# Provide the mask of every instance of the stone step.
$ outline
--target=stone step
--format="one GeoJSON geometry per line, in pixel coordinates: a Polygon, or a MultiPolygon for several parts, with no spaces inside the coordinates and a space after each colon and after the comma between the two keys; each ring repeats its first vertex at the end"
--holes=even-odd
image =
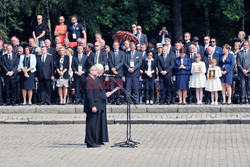
{"type": "MultiPolygon", "coordinates": [[[[208,105],[137,105],[136,109],[134,105],[131,105],[131,112],[134,113],[221,113],[242,112],[250,112],[250,105],[220,105],[216,106],[208,105]]],[[[37,105],[33,105],[31,106],[0,106],[0,113],[83,113],[83,105],[62,105],[64,106],[58,105],[45,105],[41,106],[37,105]]],[[[127,105],[116,106],[118,105],[107,105],[107,113],[126,113],[127,109],[127,105]]]]}

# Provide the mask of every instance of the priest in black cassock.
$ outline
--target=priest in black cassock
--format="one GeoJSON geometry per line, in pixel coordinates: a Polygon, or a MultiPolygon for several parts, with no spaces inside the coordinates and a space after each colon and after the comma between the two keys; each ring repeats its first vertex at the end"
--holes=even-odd
{"type": "MultiPolygon", "coordinates": [[[[99,76],[102,76],[103,72],[101,71],[104,71],[99,68],[100,65],[98,63],[97,67],[93,66],[90,68],[89,75],[86,79],[85,82],[86,94],[84,106],[84,111],[87,115],[86,120],[86,130],[85,141],[87,145],[87,147],[99,147],[105,143],[103,142],[107,142],[109,141],[108,136],[107,121],[106,114],[106,98],[110,96],[112,92],[105,92],[103,83],[99,76]]],[[[101,65],[101,66],[103,70],[103,66],[101,65]]]]}

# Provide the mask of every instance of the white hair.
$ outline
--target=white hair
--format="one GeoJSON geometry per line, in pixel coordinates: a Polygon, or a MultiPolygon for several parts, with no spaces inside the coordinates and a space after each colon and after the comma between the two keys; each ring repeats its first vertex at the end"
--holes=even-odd
{"type": "Polygon", "coordinates": [[[41,52],[41,48],[39,47],[38,46],[35,50],[35,52],[41,52]]]}
{"type": "Polygon", "coordinates": [[[96,64],[95,67],[96,67],[98,71],[104,70],[104,68],[102,64],[96,64]]]}

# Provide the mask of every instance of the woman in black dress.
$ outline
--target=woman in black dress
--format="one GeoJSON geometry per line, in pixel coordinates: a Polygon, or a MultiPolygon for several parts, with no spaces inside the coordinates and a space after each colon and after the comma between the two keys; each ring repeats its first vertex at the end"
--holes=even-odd
{"type": "Polygon", "coordinates": [[[19,64],[22,72],[21,75],[20,79],[21,83],[21,87],[23,96],[23,105],[26,105],[27,99],[26,101],[27,94],[27,90],[28,92],[28,104],[31,105],[32,103],[32,99],[33,89],[35,89],[35,80],[36,62],[36,57],[34,54],[30,54],[30,49],[31,48],[27,47],[25,49],[25,54],[21,55],[20,57],[19,64]]]}

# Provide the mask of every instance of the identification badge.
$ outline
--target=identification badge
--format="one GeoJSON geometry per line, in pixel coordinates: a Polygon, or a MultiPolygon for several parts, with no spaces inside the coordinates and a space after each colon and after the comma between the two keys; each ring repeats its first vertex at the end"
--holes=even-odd
{"type": "Polygon", "coordinates": [[[72,34],[73,39],[76,39],[77,38],[75,33],[72,34]]]}
{"type": "Polygon", "coordinates": [[[78,72],[82,72],[82,66],[79,65],[78,68],[78,72]]]}
{"type": "Polygon", "coordinates": [[[130,67],[133,68],[134,66],[134,62],[132,60],[130,63],[130,67]]]}
{"type": "Polygon", "coordinates": [[[105,65],[105,71],[109,71],[109,66],[107,65],[105,65]]]}

